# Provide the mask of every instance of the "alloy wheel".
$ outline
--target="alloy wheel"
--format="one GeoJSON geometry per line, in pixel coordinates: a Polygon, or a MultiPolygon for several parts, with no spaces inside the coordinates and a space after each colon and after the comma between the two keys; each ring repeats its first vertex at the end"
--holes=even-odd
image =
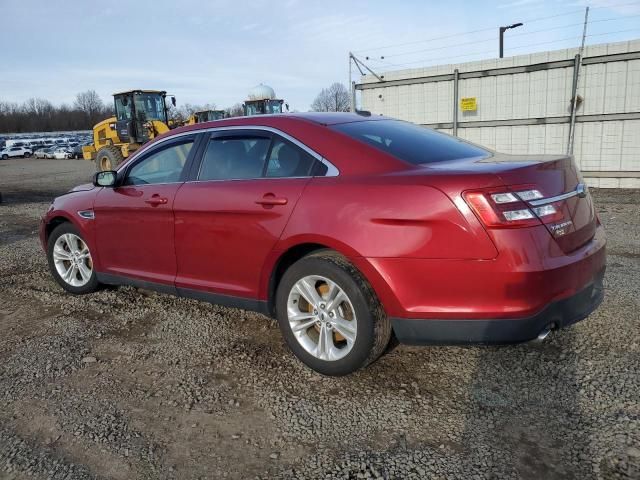
{"type": "Polygon", "coordinates": [[[316,358],[327,361],[334,361],[343,358],[352,350],[357,334],[357,324],[355,310],[351,301],[343,289],[333,281],[325,277],[314,275],[304,277],[296,282],[289,293],[287,304],[287,313],[290,327],[296,339],[305,350],[316,358]]]}
{"type": "Polygon", "coordinates": [[[93,271],[93,265],[91,255],[88,247],[84,241],[78,236],[71,233],[62,234],[56,241],[53,250],[53,260],[57,272],[65,283],[74,287],[81,287],[87,284],[91,278],[93,271]]]}

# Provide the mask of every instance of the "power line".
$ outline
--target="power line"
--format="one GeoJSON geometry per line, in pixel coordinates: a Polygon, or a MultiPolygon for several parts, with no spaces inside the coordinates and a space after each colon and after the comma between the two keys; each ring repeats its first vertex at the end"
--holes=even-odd
{"type": "MultiPolygon", "coordinates": [[[[376,51],[403,46],[411,45],[456,37],[489,31],[495,31],[496,27],[492,27],[466,32],[460,32],[443,36],[435,37],[423,40],[390,45],[382,46],[359,51],[354,53],[364,54],[365,52],[376,51]]],[[[570,12],[532,19],[522,21],[525,23],[532,23],[553,18],[575,14],[582,11],[582,9],[578,10],[574,10],[570,12]]]]}
{"type": "MultiPolygon", "coordinates": [[[[471,45],[495,41],[495,37],[481,39],[472,41],[445,45],[442,46],[391,54],[384,55],[379,59],[394,58],[415,54],[452,48],[460,46],[471,45]]],[[[509,38],[531,35],[555,30],[564,29],[576,26],[582,26],[583,22],[578,23],[569,24],[528,32],[513,34],[509,38]]],[[[590,24],[597,23],[621,20],[625,20],[640,17],[640,15],[632,15],[632,16],[609,18],[591,21],[590,24]]],[[[378,60],[373,57],[366,57],[366,60],[378,60]]]]}
{"type": "MultiPolygon", "coordinates": [[[[387,49],[436,41],[489,31],[494,31],[497,27],[491,27],[467,32],[462,32],[416,41],[375,47],[355,52],[366,56],[366,52],[373,52],[387,49]]],[[[584,11],[581,9],[568,12],[552,15],[525,20],[522,23],[528,24],[578,13],[584,11]]],[[[617,4],[609,5],[598,7],[592,7],[591,10],[604,9],[608,9],[627,6],[640,6],[640,2],[629,2],[617,4]]],[[[626,18],[633,18],[637,16],[630,17],[621,17],[601,20],[599,21],[622,20],[626,18]]],[[[519,34],[514,34],[511,36],[524,35],[529,33],[523,33],[519,34]]],[[[570,26],[577,25],[581,25],[582,23],[568,25],[570,26]]],[[[554,27],[549,30],[560,28],[563,27],[554,27]]],[[[537,32],[543,32],[547,30],[540,30],[537,32]]],[[[598,21],[593,21],[589,23],[600,22],[598,21]]]]}
{"type": "MultiPolygon", "coordinates": [[[[494,50],[487,50],[483,51],[479,51],[466,54],[433,58],[429,58],[416,61],[399,64],[389,63],[391,62],[385,62],[374,59],[391,67],[400,68],[418,64],[423,64],[436,61],[457,58],[461,58],[470,56],[490,54],[494,52],[494,50]]],[[[522,45],[514,47],[510,47],[509,50],[516,50],[544,45],[554,44],[571,40],[579,40],[579,35],[548,41],[522,45]]],[[[597,34],[590,34],[586,36],[587,38],[618,34],[618,33],[639,32],[640,28],[636,28],[632,29],[624,30],[613,32],[609,32],[597,34]]]]}

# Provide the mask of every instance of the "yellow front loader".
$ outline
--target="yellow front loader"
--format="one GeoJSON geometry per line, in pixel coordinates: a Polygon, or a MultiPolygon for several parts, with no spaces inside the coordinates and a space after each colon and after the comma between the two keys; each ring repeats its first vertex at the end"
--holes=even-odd
{"type": "Polygon", "coordinates": [[[194,125],[194,124],[223,119],[225,118],[225,110],[204,110],[195,112],[184,122],[184,125],[194,125]]]}
{"type": "MultiPolygon", "coordinates": [[[[93,145],[83,147],[83,159],[94,161],[98,171],[113,170],[126,158],[148,141],[169,130],[166,100],[166,91],[146,90],[134,90],[114,94],[115,116],[101,121],[93,127],[93,145]]],[[[175,106],[175,98],[171,97],[172,102],[175,106]]]]}

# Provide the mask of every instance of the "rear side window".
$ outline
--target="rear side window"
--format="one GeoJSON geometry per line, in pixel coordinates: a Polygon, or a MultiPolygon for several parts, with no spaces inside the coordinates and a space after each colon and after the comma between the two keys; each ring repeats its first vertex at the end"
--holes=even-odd
{"type": "Polygon", "coordinates": [[[377,121],[365,121],[333,125],[332,128],[409,163],[417,165],[459,159],[488,156],[491,152],[451,136],[423,127],[406,122],[394,120],[379,120],[377,121]]]}
{"type": "Polygon", "coordinates": [[[278,138],[273,144],[267,165],[266,176],[278,178],[287,177],[302,177],[310,175],[316,161],[313,157],[299,148],[278,138]]]}

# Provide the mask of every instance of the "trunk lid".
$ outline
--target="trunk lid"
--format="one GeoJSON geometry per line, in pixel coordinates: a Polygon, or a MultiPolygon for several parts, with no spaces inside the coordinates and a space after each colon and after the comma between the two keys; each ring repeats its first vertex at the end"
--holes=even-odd
{"type": "Polygon", "coordinates": [[[531,155],[524,156],[496,154],[477,162],[482,164],[490,163],[495,167],[494,172],[514,192],[521,186],[538,190],[543,198],[524,201],[534,212],[541,207],[550,206],[554,207],[558,214],[543,216],[537,215],[561,248],[566,253],[576,250],[591,240],[595,234],[597,222],[594,206],[587,187],[571,156],[531,155]]]}

